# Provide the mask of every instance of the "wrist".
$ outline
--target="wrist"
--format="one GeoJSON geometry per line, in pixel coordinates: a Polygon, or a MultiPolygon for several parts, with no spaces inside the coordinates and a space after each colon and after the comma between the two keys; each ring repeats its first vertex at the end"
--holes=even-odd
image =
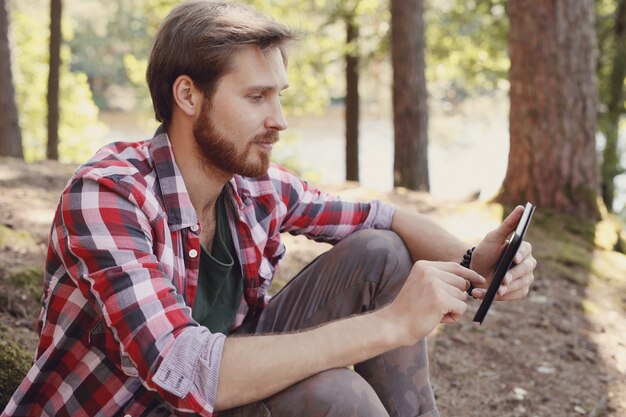
{"type": "Polygon", "coordinates": [[[405,345],[406,332],[401,330],[402,326],[399,325],[398,320],[398,316],[394,313],[392,304],[389,304],[371,313],[370,316],[376,323],[377,332],[380,336],[381,341],[385,344],[388,350],[403,346],[405,345]]]}

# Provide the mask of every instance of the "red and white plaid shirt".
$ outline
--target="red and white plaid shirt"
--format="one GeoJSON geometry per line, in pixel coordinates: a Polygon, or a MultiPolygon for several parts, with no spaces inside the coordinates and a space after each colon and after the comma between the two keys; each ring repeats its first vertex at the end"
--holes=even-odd
{"type": "MultiPolygon", "coordinates": [[[[87,163],[79,168],[62,193],[52,226],[45,271],[43,306],[38,325],[41,337],[32,367],[1,416],[138,416],[159,403],[164,403],[177,415],[212,415],[225,335],[211,332],[193,320],[191,313],[196,290],[200,247],[200,225],[174,158],[168,137],[161,129],[151,140],[132,143],[114,143],[103,148],[87,163]]],[[[380,203],[347,203],[321,193],[282,168],[272,165],[267,175],[256,179],[235,176],[228,185],[230,225],[244,280],[243,300],[234,326],[240,325],[246,314],[255,314],[263,308],[274,271],[285,252],[279,233],[303,234],[313,239],[333,243],[357,230],[365,228],[390,228],[394,208],[380,203]]]]}

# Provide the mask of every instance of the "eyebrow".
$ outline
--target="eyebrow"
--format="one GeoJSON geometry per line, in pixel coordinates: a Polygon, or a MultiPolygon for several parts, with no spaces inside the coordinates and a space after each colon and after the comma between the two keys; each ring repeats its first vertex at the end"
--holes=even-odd
{"type": "Polygon", "coordinates": [[[250,86],[245,88],[245,90],[250,91],[261,91],[259,92],[273,91],[277,90],[282,91],[288,88],[289,88],[289,84],[285,84],[282,88],[277,88],[276,86],[262,85],[256,85],[250,86]]]}

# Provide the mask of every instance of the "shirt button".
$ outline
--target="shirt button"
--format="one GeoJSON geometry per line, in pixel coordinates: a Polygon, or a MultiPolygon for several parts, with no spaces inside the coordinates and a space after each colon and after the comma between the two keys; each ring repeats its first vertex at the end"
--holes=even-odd
{"type": "Polygon", "coordinates": [[[191,231],[196,232],[199,230],[199,226],[196,224],[195,224],[190,227],[191,231]]]}
{"type": "Polygon", "coordinates": [[[191,249],[188,254],[189,254],[189,257],[193,258],[197,257],[198,253],[197,250],[193,249],[191,249]]]}

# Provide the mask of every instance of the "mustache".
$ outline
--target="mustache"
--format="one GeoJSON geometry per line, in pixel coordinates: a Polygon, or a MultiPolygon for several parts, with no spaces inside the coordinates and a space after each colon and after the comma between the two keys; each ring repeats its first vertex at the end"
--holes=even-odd
{"type": "Polygon", "coordinates": [[[279,136],[279,132],[274,130],[272,130],[258,135],[254,137],[252,141],[253,143],[262,144],[273,144],[279,141],[280,137],[279,136]]]}

